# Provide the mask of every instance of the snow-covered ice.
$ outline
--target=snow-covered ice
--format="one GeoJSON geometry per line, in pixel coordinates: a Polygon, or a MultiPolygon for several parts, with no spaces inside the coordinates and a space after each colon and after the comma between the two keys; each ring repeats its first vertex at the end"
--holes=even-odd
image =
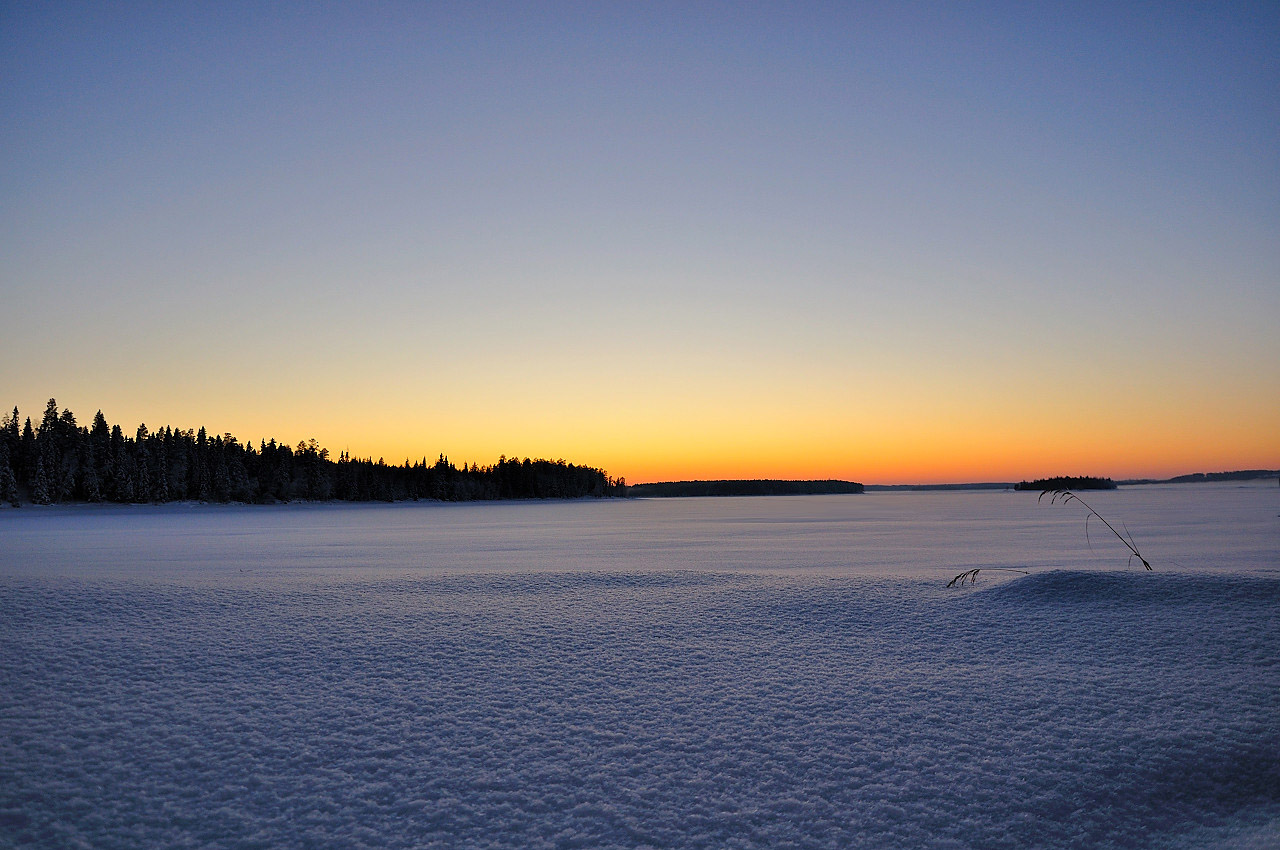
{"type": "Polygon", "coordinates": [[[1009,493],[876,493],[860,496],[467,505],[97,508],[26,509],[0,513],[0,846],[125,847],[1277,847],[1280,830],[1280,489],[1256,484],[1133,488],[1089,497],[1095,508],[1126,523],[1157,573],[1125,568],[1125,551],[1093,530],[1090,550],[1080,511],[1009,493]],[[944,589],[951,575],[976,566],[1035,566],[1032,576],[983,572],[975,588],[944,589]]]}

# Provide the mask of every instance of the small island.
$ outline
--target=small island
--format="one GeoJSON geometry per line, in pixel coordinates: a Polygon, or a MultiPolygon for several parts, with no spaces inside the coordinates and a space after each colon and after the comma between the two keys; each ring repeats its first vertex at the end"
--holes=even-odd
{"type": "Polygon", "coordinates": [[[1075,490],[1109,490],[1118,488],[1116,484],[1111,478],[1083,476],[1060,476],[1029,481],[1025,480],[1014,485],[1014,490],[1040,492],[1064,489],[1075,490]]]}
{"type": "Polygon", "coordinates": [[[627,495],[634,497],[684,497],[794,495],[860,494],[865,490],[862,484],[843,480],[780,480],[760,479],[750,480],[675,481],[632,485],[627,488],[627,495]]]}

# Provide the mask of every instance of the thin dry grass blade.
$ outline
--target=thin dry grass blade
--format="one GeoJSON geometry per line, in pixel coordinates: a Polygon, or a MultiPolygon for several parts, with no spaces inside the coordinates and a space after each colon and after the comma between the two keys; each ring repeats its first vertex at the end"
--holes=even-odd
{"type": "MultiPolygon", "coordinates": [[[[1088,525],[1090,518],[1095,517],[1106,526],[1131,553],[1130,564],[1133,557],[1137,557],[1148,571],[1154,571],[1147,560],[1142,556],[1126,526],[1122,523],[1125,533],[1121,534],[1113,525],[1082,498],[1073,492],[1061,491],[1064,496],[1063,504],[1073,500],[1079,502],[1088,512],[1086,516],[1086,535],[1088,540],[1088,525]]],[[[1058,496],[1055,492],[1055,501],[1058,496]]],[[[1050,500],[1052,505],[1054,500],[1050,500]]]]}

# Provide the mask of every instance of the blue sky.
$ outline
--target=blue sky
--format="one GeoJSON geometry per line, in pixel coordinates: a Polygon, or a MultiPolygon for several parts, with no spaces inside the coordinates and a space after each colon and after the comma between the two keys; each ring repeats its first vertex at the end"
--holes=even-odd
{"type": "Polygon", "coordinates": [[[0,14],[0,279],[8,356],[0,383],[24,413],[37,414],[50,394],[85,418],[100,406],[112,421],[205,425],[247,436],[309,437],[376,457],[448,452],[484,461],[501,453],[579,457],[635,479],[726,474],[885,476],[1039,473],[1068,462],[1099,472],[1185,471],[1184,465],[1275,461],[1280,421],[1280,254],[1279,9],[1273,5],[1096,4],[1049,11],[1037,4],[753,5],[431,4],[8,5],[0,14]],[[1084,410],[1092,419],[1084,430],[1059,424],[1084,410]]]}

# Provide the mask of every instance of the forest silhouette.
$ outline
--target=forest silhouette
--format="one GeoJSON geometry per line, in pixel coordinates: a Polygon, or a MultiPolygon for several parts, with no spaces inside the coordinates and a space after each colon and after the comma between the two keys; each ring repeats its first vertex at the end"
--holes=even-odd
{"type": "Polygon", "coordinates": [[[626,480],[611,478],[604,470],[555,460],[501,457],[493,466],[455,465],[441,453],[433,463],[426,459],[395,465],[340,453],[336,460],[314,438],[292,446],[272,440],[243,444],[229,433],[209,435],[205,428],[184,430],[167,427],[151,432],[144,423],[130,437],[117,425],[109,425],[99,409],[90,426],[80,426],[70,409],[59,410],[55,399],[50,398],[38,427],[28,417],[20,427],[18,407],[0,421],[0,501],[16,507],[25,501],[39,505],[70,502],[159,503],[177,501],[272,503],[300,500],[389,501],[429,499],[455,501],[511,499],[605,497],[626,495],[626,480]]]}

